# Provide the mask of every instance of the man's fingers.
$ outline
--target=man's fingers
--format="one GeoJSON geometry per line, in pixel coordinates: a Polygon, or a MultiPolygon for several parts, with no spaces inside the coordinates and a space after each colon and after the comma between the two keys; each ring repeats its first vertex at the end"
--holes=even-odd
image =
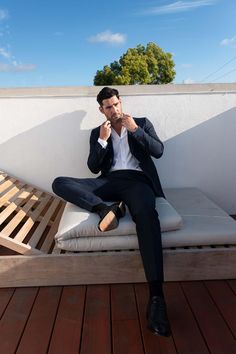
{"type": "Polygon", "coordinates": [[[110,127],[111,125],[111,123],[108,119],[105,123],[104,121],[104,127],[110,127]]]}

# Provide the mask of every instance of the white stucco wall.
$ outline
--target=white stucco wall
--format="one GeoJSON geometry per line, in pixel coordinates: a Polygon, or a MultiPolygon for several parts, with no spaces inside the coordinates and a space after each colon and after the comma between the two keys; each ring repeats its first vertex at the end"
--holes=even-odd
{"type": "MultiPolygon", "coordinates": [[[[236,84],[216,84],[214,85],[175,85],[153,86],[131,86],[119,87],[123,102],[124,111],[129,113],[136,117],[147,116],[153,123],[159,136],[165,142],[165,152],[162,158],[156,162],[157,168],[164,187],[193,186],[198,187],[228,212],[236,215],[236,165],[235,161],[236,145],[236,84]]],[[[51,182],[57,175],[67,175],[84,177],[91,176],[86,164],[89,145],[88,141],[91,129],[100,124],[104,118],[98,110],[96,95],[100,88],[96,87],[80,87],[76,88],[0,89],[0,169],[45,190],[51,191],[51,182]]]]}

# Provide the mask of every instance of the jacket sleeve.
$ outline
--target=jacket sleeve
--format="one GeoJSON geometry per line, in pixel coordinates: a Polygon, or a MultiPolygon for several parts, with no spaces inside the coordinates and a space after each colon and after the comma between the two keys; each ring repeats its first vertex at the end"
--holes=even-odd
{"type": "Polygon", "coordinates": [[[96,174],[100,172],[101,171],[104,159],[108,151],[108,147],[104,148],[101,145],[98,141],[98,134],[97,129],[93,129],[91,133],[90,138],[90,150],[87,163],[88,167],[89,168],[91,172],[96,174]]]}
{"type": "Polygon", "coordinates": [[[145,151],[145,152],[158,159],[162,156],[164,150],[164,146],[163,144],[157,135],[153,126],[151,122],[146,118],[144,118],[145,120],[143,127],[139,126],[138,126],[137,130],[131,134],[142,147],[145,151]]]}

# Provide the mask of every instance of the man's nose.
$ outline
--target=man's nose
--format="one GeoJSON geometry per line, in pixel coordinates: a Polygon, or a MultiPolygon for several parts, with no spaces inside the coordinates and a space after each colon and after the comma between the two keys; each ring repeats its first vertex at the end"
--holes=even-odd
{"type": "Polygon", "coordinates": [[[116,113],[117,112],[117,108],[114,106],[112,106],[112,113],[116,113]]]}

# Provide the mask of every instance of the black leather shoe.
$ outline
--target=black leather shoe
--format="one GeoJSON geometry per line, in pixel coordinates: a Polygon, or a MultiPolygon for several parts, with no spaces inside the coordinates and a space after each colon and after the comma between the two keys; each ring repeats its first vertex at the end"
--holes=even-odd
{"type": "Polygon", "coordinates": [[[148,303],[147,310],[147,315],[148,329],[152,331],[154,333],[163,336],[167,337],[171,335],[171,331],[169,322],[167,314],[166,305],[164,298],[159,296],[152,296],[154,297],[150,298],[148,303]]]}
{"type": "Polygon", "coordinates": [[[124,202],[118,202],[120,203],[115,203],[107,207],[99,213],[101,219],[98,225],[99,230],[103,232],[111,230],[116,228],[119,224],[119,219],[124,216],[126,211],[124,202]]]}

